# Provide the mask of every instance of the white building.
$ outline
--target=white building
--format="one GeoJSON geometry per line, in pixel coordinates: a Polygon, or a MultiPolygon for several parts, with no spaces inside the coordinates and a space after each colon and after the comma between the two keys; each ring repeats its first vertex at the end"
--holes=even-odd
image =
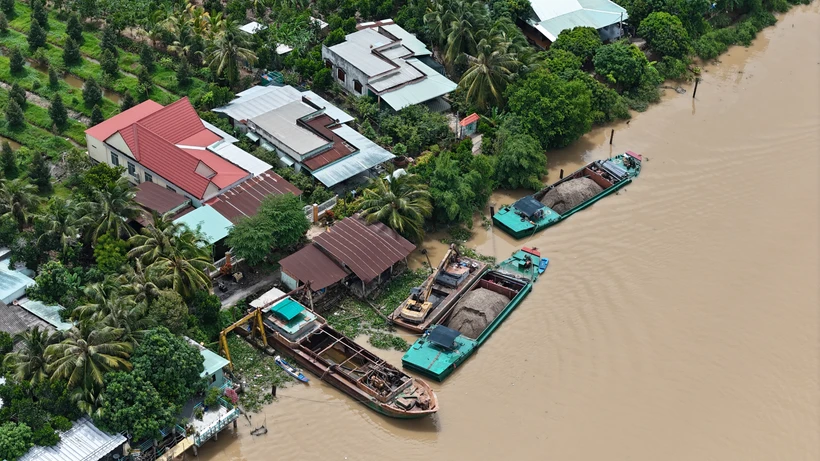
{"type": "Polygon", "coordinates": [[[547,49],[556,39],[561,31],[578,27],[591,27],[597,30],[602,40],[607,41],[619,38],[622,34],[622,24],[629,16],[624,8],[609,0],[531,0],[531,7],[534,13],[534,17],[521,27],[528,39],[547,49]]]}
{"type": "MultiPolygon", "coordinates": [[[[425,63],[431,54],[424,44],[414,36],[390,20],[358,24],[358,31],[347,35],[345,42],[329,47],[322,45],[322,56],[327,67],[331,69],[335,80],[349,92],[355,95],[369,95],[375,97],[397,111],[414,104],[433,102],[456,89],[457,85],[425,63]]],[[[441,107],[440,103],[432,107],[441,107]]]]}

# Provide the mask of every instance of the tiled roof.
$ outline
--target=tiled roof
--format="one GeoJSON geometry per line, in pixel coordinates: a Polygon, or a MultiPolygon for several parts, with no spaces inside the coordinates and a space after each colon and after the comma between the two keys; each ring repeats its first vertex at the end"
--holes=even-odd
{"type": "Polygon", "coordinates": [[[289,193],[299,196],[303,192],[271,170],[261,175],[246,181],[213,199],[207,203],[224,216],[234,222],[238,221],[243,217],[255,215],[263,199],[267,197],[289,193]]]}
{"type": "Polygon", "coordinates": [[[415,248],[413,244],[382,223],[376,223],[369,225],[357,217],[348,217],[334,225],[314,239],[314,243],[318,245],[333,258],[339,261],[349,268],[362,280],[367,283],[378,277],[383,272],[399,261],[407,257],[415,248]]]}
{"type": "Polygon", "coordinates": [[[329,257],[322,252],[315,244],[311,244],[279,261],[282,269],[287,274],[303,283],[310,282],[311,290],[317,291],[340,281],[347,276],[345,270],[329,257]]]}
{"type": "Polygon", "coordinates": [[[126,111],[116,115],[86,130],[85,133],[101,141],[105,140],[118,131],[129,126],[153,113],[163,109],[163,106],[151,100],[148,100],[137,105],[126,111]]]}

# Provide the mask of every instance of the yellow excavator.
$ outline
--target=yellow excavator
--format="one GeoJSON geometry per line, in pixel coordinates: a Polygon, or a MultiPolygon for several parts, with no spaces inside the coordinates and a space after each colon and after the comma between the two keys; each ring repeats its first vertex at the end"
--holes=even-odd
{"type": "Polygon", "coordinates": [[[437,276],[449,263],[453,257],[458,258],[459,254],[454,245],[451,245],[441,262],[428,279],[427,285],[413,288],[409,297],[400,313],[401,317],[410,322],[420,323],[424,320],[426,316],[433,307],[432,303],[428,300],[435,282],[437,276]]]}

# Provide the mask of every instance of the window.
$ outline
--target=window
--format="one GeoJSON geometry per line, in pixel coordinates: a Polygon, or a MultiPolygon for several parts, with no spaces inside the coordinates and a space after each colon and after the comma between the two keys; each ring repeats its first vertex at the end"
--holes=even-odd
{"type": "Polygon", "coordinates": [[[136,177],[136,169],[134,164],[130,162],[128,162],[128,173],[131,175],[136,177]]]}
{"type": "Polygon", "coordinates": [[[325,62],[325,67],[329,69],[331,69],[333,65],[331,61],[326,59],[325,62]]]}
{"type": "Polygon", "coordinates": [[[145,182],[153,182],[153,179],[151,174],[146,172],[144,173],[145,177],[145,182]]]}
{"type": "Polygon", "coordinates": [[[354,89],[356,93],[362,94],[363,87],[360,81],[354,79],[354,89]]]}
{"type": "Polygon", "coordinates": [[[113,152],[111,154],[111,161],[112,165],[117,166],[119,166],[119,159],[117,154],[113,152]]]}
{"type": "Polygon", "coordinates": [[[345,82],[345,76],[346,78],[345,71],[341,68],[340,67],[337,71],[337,77],[341,82],[345,82]]]}

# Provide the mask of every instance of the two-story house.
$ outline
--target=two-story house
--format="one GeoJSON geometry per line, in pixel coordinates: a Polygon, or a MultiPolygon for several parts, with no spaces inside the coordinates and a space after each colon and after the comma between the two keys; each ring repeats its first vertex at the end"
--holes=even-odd
{"type": "Polygon", "coordinates": [[[322,46],[322,56],[326,66],[331,69],[335,80],[350,93],[358,96],[367,95],[372,96],[397,111],[411,105],[425,103],[435,110],[450,107],[440,99],[457,88],[457,84],[451,81],[430,66],[430,52],[420,40],[390,20],[358,24],[356,32],[347,35],[345,41],[330,47],[322,46]]]}
{"type": "Polygon", "coordinates": [[[89,156],[97,162],[124,167],[126,177],[134,183],[153,182],[190,199],[195,207],[252,178],[269,173],[271,166],[234,145],[236,139],[213,126],[202,121],[186,97],[166,106],[148,100],[85,131],[89,156]]]}

